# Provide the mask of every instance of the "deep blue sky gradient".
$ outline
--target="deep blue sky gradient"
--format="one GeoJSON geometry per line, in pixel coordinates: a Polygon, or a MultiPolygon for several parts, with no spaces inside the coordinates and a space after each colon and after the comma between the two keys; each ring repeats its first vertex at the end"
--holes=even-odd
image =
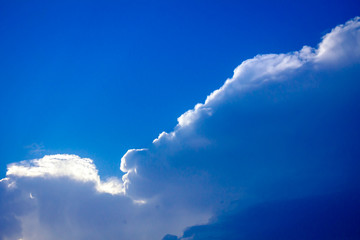
{"type": "Polygon", "coordinates": [[[203,101],[206,95],[222,85],[226,78],[231,77],[233,69],[243,61],[260,53],[278,53],[298,50],[304,45],[316,46],[322,36],[336,26],[359,14],[359,4],[357,0],[335,1],[257,1],[116,1],[112,2],[90,1],[30,1],[1,1],[0,14],[0,113],[0,177],[4,177],[7,163],[38,157],[52,153],[72,153],[93,159],[103,176],[118,175],[120,159],[127,149],[146,147],[162,131],[170,131],[176,124],[176,118],[199,102],[203,101]],[[44,151],[34,154],[28,146],[33,144],[44,145],[44,151]]]}

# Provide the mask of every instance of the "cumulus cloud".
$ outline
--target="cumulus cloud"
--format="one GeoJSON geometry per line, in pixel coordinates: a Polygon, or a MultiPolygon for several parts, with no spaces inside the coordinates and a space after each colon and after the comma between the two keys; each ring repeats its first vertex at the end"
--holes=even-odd
{"type": "Polygon", "coordinates": [[[147,150],[139,152],[134,150],[130,156],[125,155],[122,161],[132,167],[127,172],[127,191],[132,195],[140,198],[163,194],[164,192],[172,193],[162,197],[179,204],[191,199],[189,206],[197,206],[198,211],[215,213],[227,208],[233,201],[241,199],[242,208],[263,202],[297,198],[304,198],[318,194],[329,194],[340,189],[353,187],[358,178],[355,169],[360,169],[356,161],[360,155],[354,144],[359,142],[359,109],[357,93],[354,89],[359,89],[359,18],[354,18],[343,25],[339,25],[324,37],[318,48],[304,46],[301,50],[285,54],[272,54],[260,55],[245,61],[235,69],[233,77],[227,80],[222,87],[211,93],[203,103],[196,104],[194,108],[186,112],[178,118],[178,124],[171,133],[162,132],[147,150]],[[149,184],[155,183],[159,188],[152,188],[149,184]]]}
{"type": "Polygon", "coordinates": [[[169,231],[180,234],[183,227],[190,222],[194,224],[199,223],[194,215],[186,209],[179,209],[174,206],[169,206],[160,199],[135,199],[125,193],[126,181],[115,177],[102,181],[92,160],[74,155],[62,154],[50,155],[41,158],[8,165],[7,177],[0,181],[0,203],[3,215],[0,219],[1,224],[0,231],[0,239],[35,239],[39,240],[56,239],[159,239],[169,231]]]}
{"type": "MultiPolygon", "coordinates": [[[[235,69],[233,77],[226,80],[223,86],[211,93],[204,102],[199,104],[179,117],[177,125],[171,133],[162,132],[147,148],[130,150],[122,157],[120,166],[123,176],[102,180],[92,160],[73,155],[52,155],[8,165],[7,178],[1,181],[1,209],[5,209],[0,230],[2,239],[145,239],[178,239],[185,227],[209,223],[198,227],[188,228],[182,238],[205,239],[210,236],[222,239],[228,237],[227,232],[239,235],[237,223],[242,224],[243,237],[257,240],[254,229],[256,216],[286,222],[286,210],[278,208],[283,203],[296,214],[287,227],[300,221],[297,217],[307,220],[309,215],[303,216],[293,208],[299,205],[306,212],[313,212],[313,205],[321,207],[321,200],[330,199],[335,207],[337,194],[351,196],[350,192],[360,193],[357,185],[360,151],[357,146],[360,141],[360,109],[358,91],[360,87],[360,18],[354,18],[343,25],[339,25],[324,37],[318,48],[304,47],[299,51],[283,54],[272,54],[260,55],[245,61],[235,69]],[[280,217],[275,219],[271,209],[279,209],[280,217]]],[[[349,214],[338,214],[334,212],[331,216],[349,219],[349,214]]],[[[351,208],[355,201],[342,201],[351,208]]],[[[316,217],[321,219],[325,211],[320,210],[316,217]]],[[[283,225],[270,225],[278,231],[283,225]]],[[[329,221],[329,226],[339,223],[329,221]]],[[[270,223],[263,220],[263,227],[270,223]]]]}

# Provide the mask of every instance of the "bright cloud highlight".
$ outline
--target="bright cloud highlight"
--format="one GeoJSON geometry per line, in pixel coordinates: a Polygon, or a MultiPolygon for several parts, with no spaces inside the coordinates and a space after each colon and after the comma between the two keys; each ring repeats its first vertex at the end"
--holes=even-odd
{"type": "Polygon", "coordinates": [[[82,182],[90,182],[94,184],[96,189],[100,192],[115,194],[119,194],[123,193],[122,182],[116,178],[112,178],[104,182],[100,180],[100,176],[98,175],[98,171],[92,160],[88,158],[81,158],[75,155],[61,154],[55,155],[47,155],[40,159],[36,159],[29,161],[23,161],[19,163],[10,164],[8,167],[7,176],[23,177],[34,178],[38,177],[45,178],[58,178],[63,177],[82,182]]]}

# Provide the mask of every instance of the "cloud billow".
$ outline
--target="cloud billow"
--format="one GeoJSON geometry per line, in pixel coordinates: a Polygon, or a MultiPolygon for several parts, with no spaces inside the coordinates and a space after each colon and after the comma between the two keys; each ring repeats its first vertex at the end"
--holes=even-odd
{"type": "Polygon", "coordinates": [[[360,18],[355,18],[338,26],[325,36],[317,49],[306,46],[299,51],[283,54],[260,55],[245,61],[235,69],[233,77],[227,80],[222,87],[210,94],[203,103],[198,104],[178,118],[178,124],[171,133],[162,132],[146,149],[133,149],[128,151],[121,160],[122,178],[101,179],[92,160],[72,155],[51,155],[39,159],[9,164],[6,178],[1,181],[1,206],[11,205],[11,210],[4,211],[7,216],[0,218],[2,239],[22,238],[27,239],[197,239],[262,239],[299,239],[290,233],[299,234],[305,239],[317,238],[336,239],[343,237],[356,240],[360,235],[352,223],[359,220],[350,210],[360,211],[356,204],[360,191],[358,186],[360,127],[360,100],[358,95],[360,70],[360,18]],[[299,224],[305,229],[302,234],[295,228],[299,224]],[[339,204],[346,207],[335,209],[339,204]],[[310,226],[318,226],[317,231],[310,226]]]}

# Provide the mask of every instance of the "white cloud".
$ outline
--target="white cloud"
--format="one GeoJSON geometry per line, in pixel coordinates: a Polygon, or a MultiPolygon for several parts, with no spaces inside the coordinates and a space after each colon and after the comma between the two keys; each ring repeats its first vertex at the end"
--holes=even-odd
{"type": "Polygon", "coordinates": [[[131,149],[122,157],[120,170],[124,172],[124,176],[102,180],[92,160],[73,155],[51,155],[38,159],[8,165],[7,178],[0,181],[2,198],[7,198],[14,208],[3,213],[14,217],[4,220],[7,226],[14,226],[4,236],[14,236],[28,240],[55,239],[159,239],[167,233],[180,235],[185,227],[206,222],[216,213],[226,210],[236,200],[241,201],[242,208],[271,199],[296,198],[319,193],[327,193],[354,180],[355,168],[352,161],[357,152],[338,161],[334,157],[349,150],[350,144],[339,144],[338,139],[347,142],[357,125],[351,121],[357,106],[352,104],[357,95],[346,90],[356,89],[359,70],[355,67],[355,75],[343,77],[340,67],[332,67],[338,63],[347,67],[360,63],[360,42],[359,17],[343,24],[325,36],[317,49],[306,46],[299,51],[283,54],[260,55],[245,61],[235,69],[233,77],[225,82],[223,86],[210,94],[203,103],[196,104],[194,108],[180,116],[174,131],[161,133],[147,149],[131,149]],[[338,77],[342,79],[340,92],[338,77]],[[19,211],[25,205],[28,211],[19,211]],[[340,95],[335,102],[334,94],[340,95]],[[342,118],[338,119],[340,111],[342,118]]]}
{"type": "Polygon", "coordinates": [[[360,18],[356,16],[356,18],[336,27],[329,33],[325,35],[316,52],[316,62],[322,62],[328,64],[336,64],[341,66],[355,61],[359,59],[360,55],[360,18]]]}
{"type": "Polygon", "coordinates": [[[98,175],[98,171],[92,160],[88,158],[80,158],[79,156],[66,154],[59,154],[55,155],[47,155],[42,158],[29,161],[24,161],[17,163],[9,164],[7,172],[7,176],[37,178],[35,177],[50,178],[66,177],[81,182],[89,182],[93,183],[98,191],[111,194],[120,194],[124,193],[122,182],[116,178],[111,178],[104,182],[100,180],[100,176],[98,175]]]}
{"type": "MultiPolygon", "coordinates": [[[[178,118],[178,127],[169,135],[174,135],[179,128],[186,126],[199,119],[203,112],[210,114],[213,106],[220,103],[233,94],[239,94],[244,91],[257,87],[269,81],[280,81],[290,77],[294,70],[299,69],[307,63],[314,64],[322,63],[327,64],[330,62],[341,65],[351,62],[357,62],[360,56],[360,21],[358,16],[345,24],[337,26],[329,33],[324,36],[322,41],[317,49],[312,48],[308,46],[304,46],[300,51],[284,54],[272,54],[258,55],[251,59],[245,61],[234,70],[234,74],[231,79],[227,79],[222,87],[212,92],[206,99],[204,103],[199,103],[195,105],[194,109],[189,110],[183,114],[178,118]]],[[[168,136],[164,131],[158,138],[153,141],[157,142],[162,137],[168,136]]]]}
{"type": "MultiPolygon", "coordinates": [[[[188,224],[195,224],[199,223],[197,215],[186,209],[178,209],[178,205],[164,207],[169,204],[157,198],[145,199],[137,199],[125,194],[126,180],[126,175],[123,176],[123,180],[115,177],[102,181],[92,160],[87,158],[81,158],[75,155],[59,154],[55,155],[49,155],[39,159],[10,164],[7,173],[7,177],[0,180],[0,187],[7,191],[0,193],[0,198],[12,205],[6,212],[3,220],[0,216],[0,222],[6,222],[0,228],[0,232],[9,230],[12,223],[14,230],[3,236],[14,236],[29,240],[64,239],[119,239],[161,239],[168,231],[180,234],[183,228],[188,224]],[[26,205],[26,211],[21,210],[26,205]],[[4,231],[4,227],[8,230],[4,231]]],[[[0,201],[0,210],[6,207],[0,201]]],[[[121,169],[126,169],[124,164],[121,169]]]]}

